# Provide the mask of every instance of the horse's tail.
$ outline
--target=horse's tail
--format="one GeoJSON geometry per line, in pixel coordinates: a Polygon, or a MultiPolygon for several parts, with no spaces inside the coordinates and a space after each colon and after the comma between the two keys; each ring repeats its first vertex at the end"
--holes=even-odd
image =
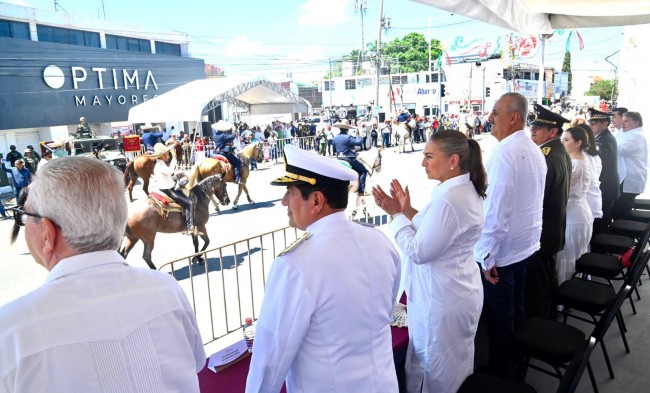
{"type": "Polygon", "coordinates": [[[124,175],[125,186],[128,186],[129,182],[132,178],[137,178],[137,174],[135,171],[134,165],[133,164],[133,160],[127,163],[125,168],[124,175]]]}
{"type": "Polygon", "coordinates": [[[191,172],[189,177],[189,181],[188,188],[192,189],[197,182],[201,180],[200,170],[199,169],[200,163],[197,163],[192,167],[191,172]]]}

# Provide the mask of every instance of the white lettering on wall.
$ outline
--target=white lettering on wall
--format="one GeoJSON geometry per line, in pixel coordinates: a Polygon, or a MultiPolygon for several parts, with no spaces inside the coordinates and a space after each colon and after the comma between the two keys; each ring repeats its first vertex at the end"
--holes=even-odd
{"type": "Polygon", "coordinates": [[[116,69],[112,69],[113,83],[114,89],[117,90],[119,88],[118,83],[117,77],[117,73],[116,69]]]}
{"type": "Polygon", "coordinates": [[[131,95],[131,103],[133,104],[137,104],[138,102],[138,97],[135,95],[131,95]]]}
{"type": "Polygon", "coordinates": [[[97,73],[99,85],[100,90],[101,89],[105,88],[102,86],[104,86],[103,82],[102,73],[106,71],[106,68],[102,68],[94,67],[90,69],[97,73]]]}
{"type": "Polygon", "coordinates": [[[82,67],[73,66],[72,68],[71,66],[71,71],[73,82],[73,86],[76,91],[78,88],[78,82],[82,82],[86,80],[87,76],[87,74],[86,70],[82,67]],[[81,72],[81,76],[77,76],[77,72],[81,72]]]}
{"type": "Polygon", "coordinates": [[[142,96],[143,102],[144,102],[148,101],[149,97],[148,99],[148,95],[144,95],[142,96]]]}
{"type": "Polygon", "coordinates": [[[80,106],[80,105],[84,106],[86,105],[85,96],[75,96],[75,100],[76,106],[80,106]]]}
{"type": "Polygon", "coordinates": [[[158,89],[158,86],[152,73],[150,70],[148,70],[144,88],[145,90],[148,89],[149,85],[150,81],[151,82],[156,90],[158,89]]]}
{"type": "Polygon", "coordinates": [[[131,85],[135,85],[136,89],[138,90],[140,89],[139,82],[138,70],[134,70],[132,75],[129,75],[128,70],[122,70],[123,74],[124,90],[128,90],[129,86],[129,82],[131,85]]]}
{"type": "Polygon", "coordinates": [[[101,104],[98,96],[94,96],[93,100],[93,104],[92,104],[93,106],[98,105],[102,106],[101,105],[101,104]]]}
{"type": "Polygon", "coordinates": [[[113,96],[105,95],[104,98],[105,96],[108,105],[112,104],[111,103],[111,99],[112,101],[113,96]]]}
{"type": "Polygon", "coordinates": [[[120,105],[124,105],[126,102],[126,97],[123,95],[119,95],[117,100],[120,105]]]}

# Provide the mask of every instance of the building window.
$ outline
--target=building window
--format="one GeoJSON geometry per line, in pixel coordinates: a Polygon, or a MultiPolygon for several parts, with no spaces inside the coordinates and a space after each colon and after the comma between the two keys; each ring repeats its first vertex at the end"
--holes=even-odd
{"type": "Polygon", "coordinates": [[[404,84],[408,84],[408,76],[392,76],[391,81],[391,82],[393,85],[404,84]]]}
{"type": "Polygon", "coordinates": [[[382,76],[381,78],[380,76],[379,83],[381,85],[387,85],[389,81],[388,77],[386,76],[382,76]]]}
{"type": "Polygon", "coordinates": [[[360,88],[362,88],[368,86],[374,86],[373,78],[361,78],[357,80],[357,83],[360,88]]]}
{"type": "Polygon", "coordinates": [[[335,82],[333,81],[324,81],[325,91],[331,91],[335,90],[335,82]]]}
{"type": "Polygon", "coordinates": [[[106,34],[106,45],[107,49],[111,49],[129,51],[136,52],[151,53],[151,48],[150,41],[148,40],[133,38],[119,36],[106,34]]]}
{"type": "Polygon", "coordinates": [[[350,80],[345,80],[345,90],[352,90],[356,89],[356,80],[354,79],[348,79],[350,80]]]}
{"type": "Polygon", "coordinates": [[[29,28],[29,24],[27,23],[18,22],[0,19],[0,37],[5,37],[30,40],[29,28]]]}
{"type": "Polygon", "coordinates": [[[178,44],[174,44],[156,41],[155,40],[155,44],[156,54],[162,54],[176,56],[181,56],[181,46],[178,44]]]}
{"type": "Polygon", "coordinates": [[[428,73],[426,76],[426,83],[437,83],[439,74],[437,73],[433,73],[429,75],[428,73]]]}
{"type": "Polygon", "coordinates": [[[77,30],[41,25],[37,25],[37,32],[39,41],[58,43],[83,46],[100,48],[100,38],[99,33],[77,30]]]}

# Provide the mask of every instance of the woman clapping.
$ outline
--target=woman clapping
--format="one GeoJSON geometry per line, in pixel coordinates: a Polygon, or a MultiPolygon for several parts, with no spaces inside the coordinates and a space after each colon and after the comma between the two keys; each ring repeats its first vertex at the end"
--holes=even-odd
{"type": "Polygon", "coordinates": [[[474,261],[473,248],[481,235],[484,219],[482,201],[487,185],[479,144],[457,131],[441,131],[431,136],[425,146],[422,164],[428,177],[442,182],[432,192],[431,199],[419,212],[411,206],[408,187],[403,189],[397,179],[391,182],[389,195],[379,187],[373,189],[373,195],[378,206],[393,217],[390,230],[403,255],[403,272],[408,299],[409,343],[406,362],[407,392],[456,392],[463,381],[473,371],[474,357],[474,340],[483,303],[483,294],[479,265],[474,261]]]}

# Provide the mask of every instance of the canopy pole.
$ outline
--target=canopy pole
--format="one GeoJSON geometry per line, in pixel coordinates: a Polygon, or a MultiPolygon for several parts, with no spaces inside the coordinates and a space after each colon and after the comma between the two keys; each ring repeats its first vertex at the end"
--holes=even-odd
{"type": "Polygon", "coordinates": [[[541,55],[541,59],[539,69],[539,73],[537,95],[537,103],[541,105],[543,102],[543,97],[546,97],[545,90],[545,85],[544,81],[545,77],[545,44],[547,35],[542,33],[540,41],[541,49],[540,47],[541,55]]]}

